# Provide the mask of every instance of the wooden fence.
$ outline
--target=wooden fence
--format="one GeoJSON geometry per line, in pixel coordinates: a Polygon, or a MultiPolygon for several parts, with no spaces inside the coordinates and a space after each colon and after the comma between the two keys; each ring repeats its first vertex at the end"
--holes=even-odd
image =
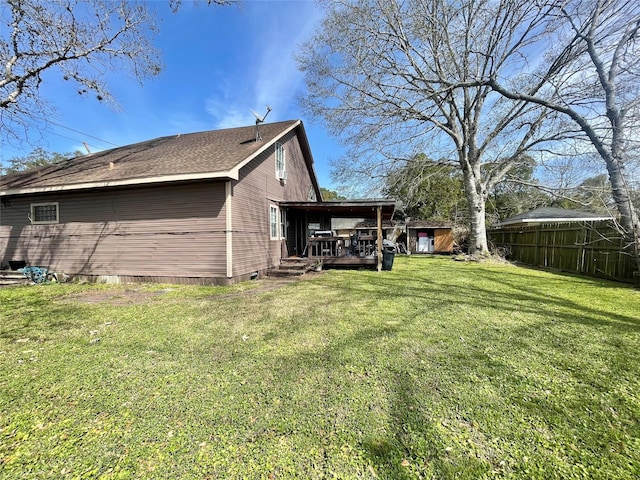
{"type": "Polygon", "coordinates": [[[632,282],[639,282],[636,264],[631,251],[625,248],[625,243],[621,235],[610,222],[578,222],[574,223],[554,223],[526,226],[509,226],[488,232],[489,241],[496,247],[504,250],[505,255],[509,258],[526,264],[621,281],[632,282]]]}

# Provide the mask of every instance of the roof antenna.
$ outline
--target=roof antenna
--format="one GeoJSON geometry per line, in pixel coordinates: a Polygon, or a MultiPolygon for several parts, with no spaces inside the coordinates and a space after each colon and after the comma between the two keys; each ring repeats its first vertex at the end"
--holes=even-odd
{"type": "Polygon", "coordinates": [[[86,150],[89,155],[91,154],[91,152],[87,143],[86,142],[82,142],[86,150]]]}
{"type": "Polygon", "coordinates": [[[267,116],[271,110],[271,108],[268,104],[266,107],[267,110],[264,116],[260,117],[255,111],[251,110],[254,115],[256,118],[255,124],[256,126],[256,135],[255,140],[256,142],[260,140],[262,140],[259,129],[259,124],[264,122],[267,116]]]}

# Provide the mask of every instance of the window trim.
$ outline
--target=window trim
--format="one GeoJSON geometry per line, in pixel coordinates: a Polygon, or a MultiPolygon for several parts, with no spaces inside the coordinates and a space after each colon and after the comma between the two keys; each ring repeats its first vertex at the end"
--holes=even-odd
{"type": "Polygon", "coordinates": [[[58,224],[60,219],[59,202],[40,202],[36,203],[30,203],[30,213],[29,218],[32,224],[41,225],[54,224],[58,224]],[[44,206],[55,206],[56,220],[36,220],[35,208],[44,206]]]}
{"type": "Polygon", "coordinates": [[[275,142],[275,175],[278,180],[286,179],[286,151],[283,143],[279,142],[275,142]]]}
{"type": "Polygon", "coordinates": [[[280,220],[280,216],[279,207],[273,204],[269,204],[269,232],[270,240],[279,240],[280,220]],[[275,220],[273,216],[274,211],[275,213],[275,220]],[[273,235],[275,231],[275,236],[273,235]]]}

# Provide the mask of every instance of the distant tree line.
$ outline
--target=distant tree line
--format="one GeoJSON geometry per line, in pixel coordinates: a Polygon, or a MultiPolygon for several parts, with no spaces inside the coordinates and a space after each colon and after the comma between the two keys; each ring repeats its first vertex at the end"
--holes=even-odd
{"type": "Polygon", "coordinates": [[[10,174],[27,170],[57,163],[80,155],[80,152],[62,154],[60,153],[46,151],[42,148],[38,147],[33,150],[30,154],[20,157],[21,156],[14,157],[8,160],[8,165],[2,167],[0,174],[10,174]]]}
{"type": "MultiPolygon", "coordinates": [[[[389,172],[385,179],[383,190],[384,195],[398,199],[401,205],[397,215],[415,220],[439,220],[448,221],[456,227],[457,241],[466,244],[468,235],[468,212],[464,190],[462,174],[459,169],[447,162],[439,162],[430,159],[421,153],[405,164],[389,172]]],[[[497,183],[487,196],[486,214],[488,228],[493,227],[500,221],[517,214],[539,207],[549,206],[607,214],[614,216],[616,211],[610,185],[605,174],[598,174],[584,179],[574,186],[568,185],[551,188],[542,186],[535,177],[536,162],[530,158],[522,161],[518,167],[502,181],[497,183]]],[[[632,194],[635,202],[640,200],[640,189],[633,189],[632,194]]]]}

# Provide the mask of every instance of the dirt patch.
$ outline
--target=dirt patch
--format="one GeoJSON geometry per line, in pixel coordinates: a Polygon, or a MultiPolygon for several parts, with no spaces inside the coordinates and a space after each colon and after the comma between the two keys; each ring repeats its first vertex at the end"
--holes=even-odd
{"type": "MultiPolygon", "coordinates": [[[[117,291],[88,291],[67,296],[66,299],[74,301],[92,304],[105,303],[116,306],[125,306],[138,305],[146,303],[165,294],[174,291],[170,288],[156,291],[140,290],[133,288],[117,291]]],[[[316,278],[323,273],[310,272],[302,276],[290,277],[266,277],[257,281],[259,283],[256,287],[240,292],[227,294],[213,295],[207,299],[218,299],[241,298],[274,291],[287,285],[301,281],[306,281],[316,278]]]]}
{"type": "Polygon", "coordinates": [[[118,292],[105,292],[89,291],[71,295],[65,298],[72,300],[91,304],[102,303],[106,303],[118,306],[128,306],[146,303],[151,299],[167,293],[172,290],[146,291],[132,289],[128,289],[118,292]]]}
{"type": "Polygon", "coordinates": [[[322,272],[308,272],[301,276],[281,277],[266,277],[258,281],[260,283],[258,287],[241,292],[219,295],[209,298],[240,298],[273,291],[290,284],[302,281],[306,281],[317,278],[324,273],[322,272]]]}

